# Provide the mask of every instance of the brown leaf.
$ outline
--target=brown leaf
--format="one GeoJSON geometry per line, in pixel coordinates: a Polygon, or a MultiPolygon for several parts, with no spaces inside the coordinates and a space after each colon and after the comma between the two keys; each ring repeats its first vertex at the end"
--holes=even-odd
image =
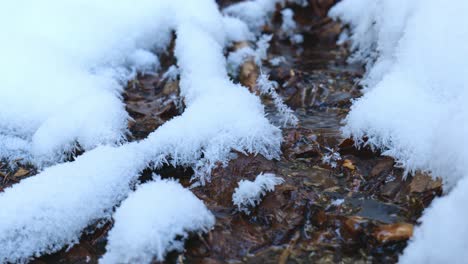
{"type": "Polygon", "coordinates": [[[355,170],[356,168],[354,164],[353,164],[351,160],[347,159],[345,159],[342,166],[351,170],[355,170]]]}
{"type": "MultiPolygon", "coordinates": [[[[239,78],[240,83],[245,86],[248,87],[251,92],[254,92],[259,74],[259,69],[256,63],[255,64],[255,59],[252,55],[252,57],[247,58],[244,62],[240,67],[239,78]]],[[[234,44],[234,50],[238,50],[242,48],[250,46],[248,42],[242,41],[244,42],[239,42],[234,44]]]]}
{"type": "Polygon", "coordinates": [[[241,84],[249,88],[249,89],[252,93],[255,89],[257,81],[257,79],[259,75],[259,70],[253,58],[247,60],[241,65],[240,70],[239,81],[240,79],[241,84]]]}
{"type": "Polygon", "coordinates": [[[361,232],[363,227],[362,225],[368,222],[368,220],[362,217],[358,216],[351,216],[347,219],[346,219],[343,226],[349,235],[354,236],[361,232]]]}
{"type": "Polygon", "coordinates": [[[15,173],[13,176],[15,178],[19,177],[23,177],[29,174],[29,170],[27,170],[23,168],[19,168],[15,173]]]}
{"type": "Polygon", "coordinates": [[[390,241],[401,241],[409,239],[413,234],[413,225],[408,223],[397,223],[395,224],[383,225],[378,227],[373,234],[373,235],[379,242],[384,243],[390,241]]]}
{"type": "Polygon", "coordinates": [[[410,191],[412,192],[421,193],[430,190],[441,188],[442,184],[442,183],[441,179],[434,180],[431,176],[418,172],[413,176],[413,178],[409,186],[410,186],[410,191]]]}
{"type": "Polygon", "coordinates": [[[394,162],[395,161],[391,158],[386,158],[382,160],[373,167],[370,173],[371,178],[372,177],[375,177],[379,175],[384,171],[392,169],[394,162]]]}

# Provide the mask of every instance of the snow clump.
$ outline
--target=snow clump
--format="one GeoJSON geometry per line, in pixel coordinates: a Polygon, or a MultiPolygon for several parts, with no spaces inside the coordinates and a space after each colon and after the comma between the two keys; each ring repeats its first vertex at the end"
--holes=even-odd
{"type": "Polygon", "coordinates": [[[275,186],[283,183],[285,181],[283,179],[271,173],[262,173],[256,177],[255,181],[241,180],[238,184],[238,186],[235,190],[232,197],[233,204],[237,206],[238,210],[243,212],[247,214],[251,214],[249,208],[255,207],[260,203],[262,198],[266,193],[274,190],[275,186]]]}
{"type": "Polygon", "coordinates": [[[172,250],[182,251],[185,240],[190,232],[205,232],[213,227],[215,220],[213,215],[197,197],[174,180],[157,180],[141,186],[124,201],[114,214],[114,225],[109,233],[106,254],[101,258],[100,263],[143,263],[151,263],[153,259],[163,261],[166,254],[172,250]],[[140,208],[145,203],[145,209],[140,208]]]}

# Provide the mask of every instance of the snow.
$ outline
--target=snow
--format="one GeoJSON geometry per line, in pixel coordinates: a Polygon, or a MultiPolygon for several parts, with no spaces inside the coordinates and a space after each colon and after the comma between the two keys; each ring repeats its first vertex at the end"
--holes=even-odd
{"type": "Polygon", "coordinates": [[[281,56],[277,56],[279,57],[275,57],[269,60],[269,62],[272,66],[276,67],[280,65],[282,63],[286,62],[286,61],[285,57],[281,56]]]}
{"type": "MultiPolygon", "coordinates": [[[[16,25],[2,36],[11,35],[11,40],[0,42],[5,60],[0,63],[2,72],[0,94],[5,100],[0,106],[0,146],[6,146],[0,150],[1,157],[25,157],[46,168],[38,174],[0,192],[0,262],[26,261],[35,256],[56,251],[77,242],[83,230],[90,225],[110,218],[116,205],[124,201],[134,186],[140,172],[149,165],[157,168],[166,163],[194,168],[193,180],[203,183],[209,180],[211,171],[217,164],[226,165],[233,150],[245,153],[260,154],[269,159],[279,158],[282,137],[279,128],[269,123],[259,98],[240,85],[233,83],[228,77],[224,49],[231,41],[251,38],[252,34],[245,34],[241,21],[227,22],[213,0],[124,0],[116,2],[83,0],[34,2],[25,0],[8,6],[0,11],[3,25],[16,25]],[[123,143],[128,116],[120,97],[123,83],[134,75],[136,70],[151,72],[157,70],[158,61],[148,52],[155,51],[157,55],[170,41],[172,29],[176,31],[176,47],[177,71],[166,76],[171,79],[179,73],[181,94],[187,106],[183,114],[170,120],[140,142],[123,143]],[[59,162],[78,144],[87,151],[73,161],[47,167],[51,163],[59,162]],[[226,32],[235,27],[235,32],[226,32]]],[[[184,226],[184,230],[197,230],[209,224],[184,226]]],[[[155,254],[165,254],[163,248],[155,254]]],[[[180,244],[169,244],[168,249],[180,244]]],[[[146,206],[141,206],[139,210],[147,210],[146,206]]],[[[138,192],[130,197],[139,197],[138,192]]]]}
{"type": "MultiPolygon", "coordinates": [[[[249,60],[254,61],[261,71],[262,64],[263,61],[267,59],[267,51],[270,45],[269,43],[272,39],[272,35],[261,35],[256,43],[256,49],[251,48],[249,45],[229,53],[227,60],[229,74],[234,77],[238,76],[240,68],[244,62],[249,60]]],[[[278,112],[279,118],[279,125],[283,127],[291,126],[295,126],[298,124],[298,120],[294,113],[294,111],[285,104],[283,100],[276,91],[278,87],[278,83],[269,80],[269,76],[261,72],[256,83],[256,88],[260,95],[265,95],[271,98],[278,112]]]]}
{"type": "Polygon", "coordinates": [[[262,95],[267,95],[271,97],[279,115],[279,121],[281,126],[285,127],[289,125],[293,126],[297,126],[298,122],[298,118],[294,115],[294,111],[286,105],[280,95],[276,91],[277,86],[278,88],[278,83],[273,81],[269,80],[269,76],[263,73],[261,73],[258,78],[256,87],[262,95]]]}
{"type": "Polygon", "coordinates": [[[0,52],[3,59],[0,63],[1,76],[0,97],[4,100],[0,106],[0,146],[9,145],[8,149],[0,149],[0,158],[14,159],[23,158],[39,165],[47,165],[62,161],[78,146],[85,150],[90,150],[101,144],[121,144],[125,139],[129,117],[121,101],[122,84],[135,76],[136,71],[152,73],[158,70],[159,62],[153,52],[162,53],[171,40],[170,31],[176,28],[180,20],[198,20],[204,23],[216,20],[217,25],[208,25],[212,32],[230,32],[226,35],[217,33],[216,39],[224,38],[228,41],[250,40],[254,37],[244,22],[232,17],[223,17],[214,9],[206,15],[190,11],[199,10],[208,4],[214,6],[214,1],[202,1],[199,8],[194,1],[186,1],[194,9],[179,13],[177,6],[183,5],[185,1],[158,1],[140,0],[135,2],[126,0],[115,3],[107,1],[77,0],[66,1],[48,0],[44,3],[30,0],[3,4],[0,14],[0,21],[5,27],[0,52]],[[17,141],[28,142],[27,147],[17,141]]]}
{"type": "Polygon", "coordinates": [[[269,24],[269,17],[276,9],[276,4],[283,4],[284,0],[250,0],[230,5],[223,10],[224,13],[230,16],[238,18],[247,23],[247,24],[252,31],[258,34],[263,26],[269,24]]]}
{"type": "Polygon", "coordinates": [[[468,201],[468,179],[464,178],[458,182],[457,186],[445,197],[434,200],[430,207],[426,211],[419,221],[422,221],[422,225],[415,229],[413,237],[399,260],[401,264],[420,263],[436,264],[439,263],[453,263],[460,264],[465,263],[468,256],[468,247],[466,238],[468,234],[466,211],[466,204],[468,201]]]}
{"type": "Polygon", "coordinates": [[[325,147],[327,153],[322,156],[322,163],[329,165],[333,168],[336,168],[337,166],[338,161],[342,160],[342,158],[339,152],[331,148],[327,147],[325,147]]]}
{"type": "Polygon", "coordinates": [[[335,206],[339,206],[343,204],[345,201],[344,199],[334,199],[331,203],[331,205],[335,206]]]}
{"type": "Polygon", "coordinates": [[[231,76],[236,77],[238,76],[241,65],[248,60],[253,60],[257,65],[257,66],[261,67],[262,61],[267,59],[267,51],[270,45],[269,43],[272,37],[271,35],[261,35],[256,43],[255,42],[256,47],[255,49],[247,45],[228,54],[227,62],[228,66],[228,71],[231,76]]]}
{"type": "Polygon", "coordinates": [[[175,65],[171,65],[162,76],[163,79],[171,81],[174,81],[178,79],[180,73],[178,67],[175,65]]]}
{"type": "Polygon", "coordinates": [[[0,157],[13,159],[20,158],[30,159],[39,165],[43,162],[54,163],[66,157],[63,153],[72,151],[78,143],[82,149],[89,150],[101,144],[118,144],[123,140],[127,131],[127,122],[128,116],[120,99],[121,83],[131,77],[134,70],[153,71],[157,69],[158,62],[155,56],[146,51],[150,48],[156,50],[164,48],[170,39],[168,34],[151,35],[146,33],[152,31],[163,31],[164,19],[153,12],[163,13],[164,9],[159,2],[152,3],[141,1],[136,5],[129,1],[120,1],[108,9],[108,1],[74,0],[65,2],[53,0],[42,2],[25,0],[3,3],[0,12],[0,24],[4,25],[0,48],[1,61],[0,94],[2,101],[0,108],[0,145],[8,145],[10,148],[0,150],[0,157]],[[147,23],[148,17],[153,17],[155,23],[147,23]],[[20,141],[28,144],[16,144],[20,141]]]}
{"type": "Polygon", "coordinates": [[[246,23],[243,21],[237,18],[228,16],[224,16],[223,18],[223,22],[224,26],[226,32],[229,32],[228,37],[228,41],[231,42],[236,42],[250,40],[255,40],[255,36],[254,35],[249,29],[246,23]]]}
{"type": "Polygon", "coordinates": [[[281,30],[285,32],[288,32],[296,30],[297,25],[293,18],[294,14],[293,10],[289,8],[286,8],[281,11],[282,19],[281,30]]]}
{"type": "Polygon", "coordinates": [[[468,2],[459,0],[448,3],[436,0],[419,1],[387,0],[344,0],[331,9],[330,15],[350,24],[351,31],[350,40],[354,54],[352,59],[367,62],[367,72],[362,83],[365,87],[363,96],[354,102],[344,129],[345,136],[352,136],[359,141],[364,136],[368,137],[367,144],[383,150],[383,154],[394,157],[407,172],[418,170],[430,172],[434,177],[440,176],[444,181],[444,188],[448,195],[437,200],[425,212],[422,218],[422,225],[416,229],[415,234],[400,260],[401,263],[465,263],[468,249],[464,236],[468,233],[464,206],[468,202],[467,191],[467,178],[468,144],[465,138],[468,133],[468,110],[466,106],[468,77],[468,48],[465,44],[468,39],[468,28],[461,26],[467,23],[468,2]]]}
{"type": "Polygon", "coordinates": [[[285,37],[289,39],[292,44],[299,44],[303,42],[304,40],[302,35],[294,32],[297,30],[297,25],[295,21],[294,20],[294,14],[293,10],[289,8],[286,8],[281,11],[282,18],[282,22],[281,27],[283,37],[285,37]]]}
{"type": "Polygon", "coordinates": [[[190,232],[207,231],[213,227],[215,220],[213,215],[197,197],[174,180],[158,180],[154,182],[143,184],[123,202],[114,215],[115,223],[109,233],[106,254],[101,258],[100,263],[152,263],[153,258],[162,262],[166,254],[173,250],[182,251],[184,242],[190,232]],[[146,205],[145,210],[141,210],[142,203],[146,205]]]}
{"type": "Polygon", "coordinates": [[[54,252],[61,249],[64,245],[77,243],[83,229],[89,225],[111,216],[113,206],[124,198],[130,190],[129,182],[134,181],[138,173],[138,168],[144,166],[145,159],[136,153],[135,143],[118,148],[108,147],[100,147],[81,156],[74,162],[65,163],[48,168],[38,175],[25,179],[20,183],[0,194],[0,201],[5,203],[0,211],[0,263],[26,261],[32,256],[47,252],[54,252]]]}
{"type": "Polygon", "coordinates": [[[243,180],[239,181],[238,186],[235,190],[232,197],[233,204],[237,206],[238,210],[243,212],[250,215],[250,208],[257,206],[261,201],[264,195],[268,192],[274,191],[275,186],[283,183],[285,181],[283,179],[271,173],[262,173],[256,177],[255,181],[243,180]]]}

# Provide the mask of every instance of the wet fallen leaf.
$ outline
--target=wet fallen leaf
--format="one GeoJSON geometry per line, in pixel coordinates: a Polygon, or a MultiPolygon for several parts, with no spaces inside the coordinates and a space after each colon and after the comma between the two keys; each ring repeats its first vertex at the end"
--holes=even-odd
{"type": "Polygon", "coordinates": [[[29,170],[27,170],[23,168],[19,168],[15,173],[15,174],[12,176],[16,178],[17,177],[21,177],[25,176],[29,174],[29,170]]]}
{"type": "Polygon", "coordinates": [[[240,70],[239,79],[242,84],[243,85],[249,88],[249,89],[252,93],[255,89],[258,76],[259,76],[259,72],[258,67],[253,59],[247,59],[241,66],[240,70]]]}
{"type": "Polygon", "coordinates": [[[286,248],[281,254],[278,261],[278,264],[286,264],[289,257],[293,248],[300,236],[299,232],[296,232],[286,248]]]}
{"type": "Polygon", "coordinates": [[[353,147],[355,144],[354,140],[350,138],[346,138],[348,139],[344,139],[339,145],[339,147],[340,149],[349,148],[353,147]]]}
{"type": "Polygon", "coordinates": [[[434,180],[431,176],[419,172],[414,175],[412,180],[410,184],[410,191],[412,192],[421,193],[430,190],[441,188],[442,184],[442,183],[441,179],[434,180]]]}
{"type": "Polygon", "coordinates": [[[362,225],[368,222],[368,220],[362,217],[358,216],[352,216],[347,219],[346,219],[344,223],[344,227],[348,234],[352,236],[354,236],[358,234],[358,233],[362,231],[362,225]]]}
{"type": "Polygon", "coordinates": [[[413,234],[413,225],[408,223],[397,223],[395,224],[383,225],[378,227],[373,234],[374,236],[379,242],[384,243],[390,241],[401,241],[409,239],[413,234]]]}
{"type": "Polygon", "coordinates": [[[178,94],[179,92],[179,82],[177,81],[171,81],[169,82],[168,82],[164,85],[162,93],[165,95],[178,94]]]}
{"type": "Polygon", "coordinates": [[[393,167],[394,161],[392,158],[385,158],[377,163],[372,169],[370,173],[371,178],[372,177],[375,177],[379,175],[383,172],[387,170],[389,170],[393,167]]]}
{"type": "Polygon", "coordinates": [[[345,159],[342,166],[351,170],[355,170],[356,168],[354,164],[353,164],[351,160],[347,159],[345,159]]]}
{"type": "MultiPolygon", "coordinates": [[[[247,58],[244,62],[240,67],[239,76],[239,80],[241,84],[249,88],[249,89],[252,93],[255,89],[257,81],[257,79],[259,75],[259,69],[256,63],[255,64],[255,59],[252,55],[251,57],[247,58]]],[[[249,46],[248,42],[242,41],[244,42],[239,42],[234,45],[234,50],[238,50],[249,46]]]]}

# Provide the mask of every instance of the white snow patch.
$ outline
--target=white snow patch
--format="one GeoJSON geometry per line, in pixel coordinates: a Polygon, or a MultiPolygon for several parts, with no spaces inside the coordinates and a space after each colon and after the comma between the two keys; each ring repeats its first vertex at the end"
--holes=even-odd
{"type": "Polygon", "coordinates": [[[289,39],[292,44],[299,44],[303,43],[304,39],[302,35],[297,33],[296,34],[297,29],[297,25],[295,21],[294,20],[294,14],[293,10],[289,8],[286,8],[281,11],[282,18],[282,22],[281,26],[282,36],[289,39]]]}
{"type": "Polygon", "coordinates": [[[249,27],[252,31],[258,34],[261,30],[264,25],[268,25],[270,23],[269,19],[271,14],[275,12],[276,8],[276,4],[283,4],[285,0],[250,0],[231,5],[227,7],[223,10],[224,13],[230,16],[238,18],[244,21],[249,27]]]}
{"type": "Polygon", "coordinates": [[[180,74],[178,67],[175,65],[173,65],[169,67],[163,75],[162,78],[166,80],[172,81],[176,81],[178,78],[180,74]]]}
{"type": "Polygon", "coordinates": [[[290,40],[292,44],[302,44],[304,41],[304,36],[301,34],[292,34],[294,35],[290,36],[290,40]]]}
{"type": "Polygon", "coordinates": [[[256,177],[255,181],[241,180],[238,184],[238,186],[235,190],[232,197],[233,204],[237,206],[239,211],[241,211],[247,214],[251,214],[249,208],[255,207],[260,203],[262,198],[266,193],[274,190],[275,186],[283,183],[285,181],[283,179],[271,173],[262,173],[256,177]]]}
{"type": "Polygon", "coordinates": [[[133,52],[129,57],[129,66],[130,64],[132,69],[136,74],[137,70],[143,74],[149,73],[154,74],[156,69],[157,70],[160,66],[159,61],[156,55],[148,51],[140,49],[138,49],[133,52]]]}
{"type": "Polygon", "coordinates": [[[246,46],[234,51],[229,53],[228,56],[227,60],[228,70],[229,74],[235,78],[237,78],[239,74],[239,70],[243,63],[247,61],[252,59],[256,61],[257,61],[258,56],[256,52],[252,47],[246,46]]]}
{"type": "MultiPolygon", "coordinates": [[[[99,146],[86,152],[75,160],[44,169],[40,174],[24,180],[0,193],[0,262],[20,262],[45,253],[50,253],[77,242],[84,228],[97,221],[109,218],[115,206],[126,198],[140,171],[150,164],[159,167],[166,163],[195,168],[194,179],[204,182],[209,179],[211,170],[220,163],[225,165],[229,161],[231,150],[262,155],[269,159],[278,158],[282,137],[279,129],[268,122],[259,98],[249,92],[246,88],[231,82],[227,74],[223,48],[232,38],[225,30],[223,18],[213,0],[147,0],[110,2],[98,1],[81,2],[85,12],[78,12],[74,1],[58,2],[51,0],[45,3],[30,1],[32,6],[18,12],[38,12],[37,21],[44,20],[71,34],[43,30],[57,41],[56,49],[46,48],[47,52],[42,53],[31,47],[26,48],[28,54],[21,63],[11,56],[11,63],[18,63],[14,76],[5,75],[18,90],[1,88],[12,98],[17,98],[20,91],[27,91],[31,96],[15,105],[10,112],[0,111],[0,120],[22,119],[20,126],[4,130],[6,135],[34,134],[41,154],[73,143],[69,139],[83,133],[86,137],[78,137],[80,145],[91,148],[94,143],[105,144],[109,142],[100,137],[96,142],[96,131],[120,131],[105,129],[108,119],[116,123],[126,122],[126,115],[118,94],[121,88],[118,82],[130,72],[118,62],[126,61],[134,46],[165,46],[170,39],[173,28],[177,34],[175,53],[180,74],[180,86],[187,108],[183,114],[165,123],[144,140],[119,146],[99,146]],[[25,78],[15,79],[23,64],[36,56],[44,56],[39,72],[32,77],[42,78],[43,84],[40,88],[30,88],[25,78]],[[31,103],[40,110],[50,110],[55,113],[35,133],[39,113],[26,106],[31,103]],[[56,57],[63,60],[63,67],[54,68],[45,63],[56,57]],[[69,27],[68,21],[73,17],[85,26],[69,27]],[[59,79],[58,85],[46,86],[54,77],[59,79]],[[109,116],[112,110],[122,111],[125,115],[109,116]],[[59,94],[74,102],[60,101],[59,94]],[[18,116],[10,115],[17,110],[22,113],[18,116]],[[49,102],[60,107],[48,107],[49,102]],[[97,65],[90,71],[88,65],[97,65]],[[48,97],[44,101],[36,99],[48,97]],[[110,67],[97,67],[102,64],[110,67]]],[[[28,145],[22,137],[2,144],[10,148],[18,147],[15,154],[22,155],[28,145]]],[[[25,30],[31,26],[25,17],[25,30]]],[[[29,67],[30,72],[22,77],[36,72],[29,67]]],[[[43,43],[34,40],[31,45],[43,43]]],[[[148,65],[146,58],[141,65],[148,65]]]]}
{"type": "Polygon", "coordinates": [[[188,190],[184,188],[177,182],[173,180],[157,180],[157,181],[144,184],[128,197],[116,211],[114,215],[114,225],[108,236],[108,243],[106,247],[106,254],[101,258],[100,263],[150,263],[154,260],[163,261],[166,254],[172,250],[183,251],[184,241],[190,232],[205,232],[212,228],[215,221],[214,217],[202,202],[188,190]]]}
{"type": "Polygon", "coordinates": [[[154,71],[158,65],[158,60],[148,49],[159,50],[165,47],[171,36],[165,33],[169,28],[167,24],[166,8],[161,1],[150,2],[146,1],[121,1],[117,3],[106,1],[78,0],[64,1],[49,0],[41,2],[26,0],[2,3],[0,14],[3,36],[0,40],[0,72],[0,97],[3,101],[0,105],[0,146],[7,145],[7,149],[0,150],[0,158],[14,159],[20,157],[38,164],[59,162],[79,144],[86,151],[102,144],[119,144],[127,132],[127,114],[120,98],[122,83],[131,78],[136,70],[145,71],[154,71]],[[147,34],[156,31],[161,34],[147,34]],[[28,146],[17,142],[25,142],[28,146]],[[151,17],[152,23],[147,22],[151,17]]]}
{"type": "Polygon", "coordinates": [[[234,42],[250,40],[255,40],[255,36],[254,35],[249,29],[246,23],[243,21],[237,18],[228,16],[224,16],[223,18],[223,22],[224,26],[226,32],[229,32],[228,37],[228,42],[234,42]]]}
{"type": "Polygon", "coordinates": [[[293,10],[289,8],[286,8],[281,11],[282,19],[281,30],[285,32],[288,32],[296,30],[297,26],[295,21],[294,20],[294,14],[293,10]]]}
{"type": "Polygon", "coordinates": [[[253,60],[260,68],[262,64],[262,61],[267,59],[267,52],[270,46],[269,42],[271,41],[272,37],[271,35],[261,35],[256,43],[256,47],[254,50],[252,47],[248,46],[239,49],[228,54],[227,62],[229,74],[234,77],[237,77],[241,66],[244,62],[248,60],[253,60]]]}
{"type": "Polygon", "coordinates": [[[45,252],[54,252],[66,245],[78,242],[82,231],[87,226],[100,220],[111,216],[113,206],[124,198],[130,190],[129,183],[135,180],[140,168],[145,166],[145,159],[136,152],[135,144],[130,144],[118,148],[106,147],[100,147],[81,156],[74,162],[65,163],[46,169],[38,175],[26,179],[6,190],[0,194],[0,201],[4,203],[0,212],[0,263],[27,261],[32,256],[41,254],[45,252]]]}
{"type": "Polygon", "coordinates": [[[364,136],[368,137],[367,144],[384,150],[383,154],[394,157],[406,171],[422,170],[443,178],[446,192],[450,191],[447,196],[438,199],[426,211],[421,219],[423,224],[415,230],[414,236],[399,263],[466,263],[468,248],[465,237],[468,232],[468,228],[465,206],[468,201],[468,171],[466,165],[468,161],[468,143],[465,138],[468,133],[468,91],[468,45],[468,28],[459,25],[468,24],[468,2],[461,0],[447,2],[435,0],[422,1],[386,0],[343,0],[330,11],[331,16],[338,18],[351,25],[351,34],[350,39],[354,53],[352,59],[367,62],[367,73],[362,83],[365,87],[363,97],[354,102],[350,113],[346,120],[345,136],[353,135],[358,141],[364,136]]]}
{"type": "Polygon", "coordinates": [[[281,56],[277,56],[279,57],[275,57],[269,60],[269,63],[273,66],[278,66],[282,63],[286,62],[286,61],[285,57],[281,56]]]}
{"type": "Polygon", "coordinates": [[[331,205],[335,206],[339,206],[343,204],[345,201],[344,199],[334,199],[331,203],[331,205]]]}

